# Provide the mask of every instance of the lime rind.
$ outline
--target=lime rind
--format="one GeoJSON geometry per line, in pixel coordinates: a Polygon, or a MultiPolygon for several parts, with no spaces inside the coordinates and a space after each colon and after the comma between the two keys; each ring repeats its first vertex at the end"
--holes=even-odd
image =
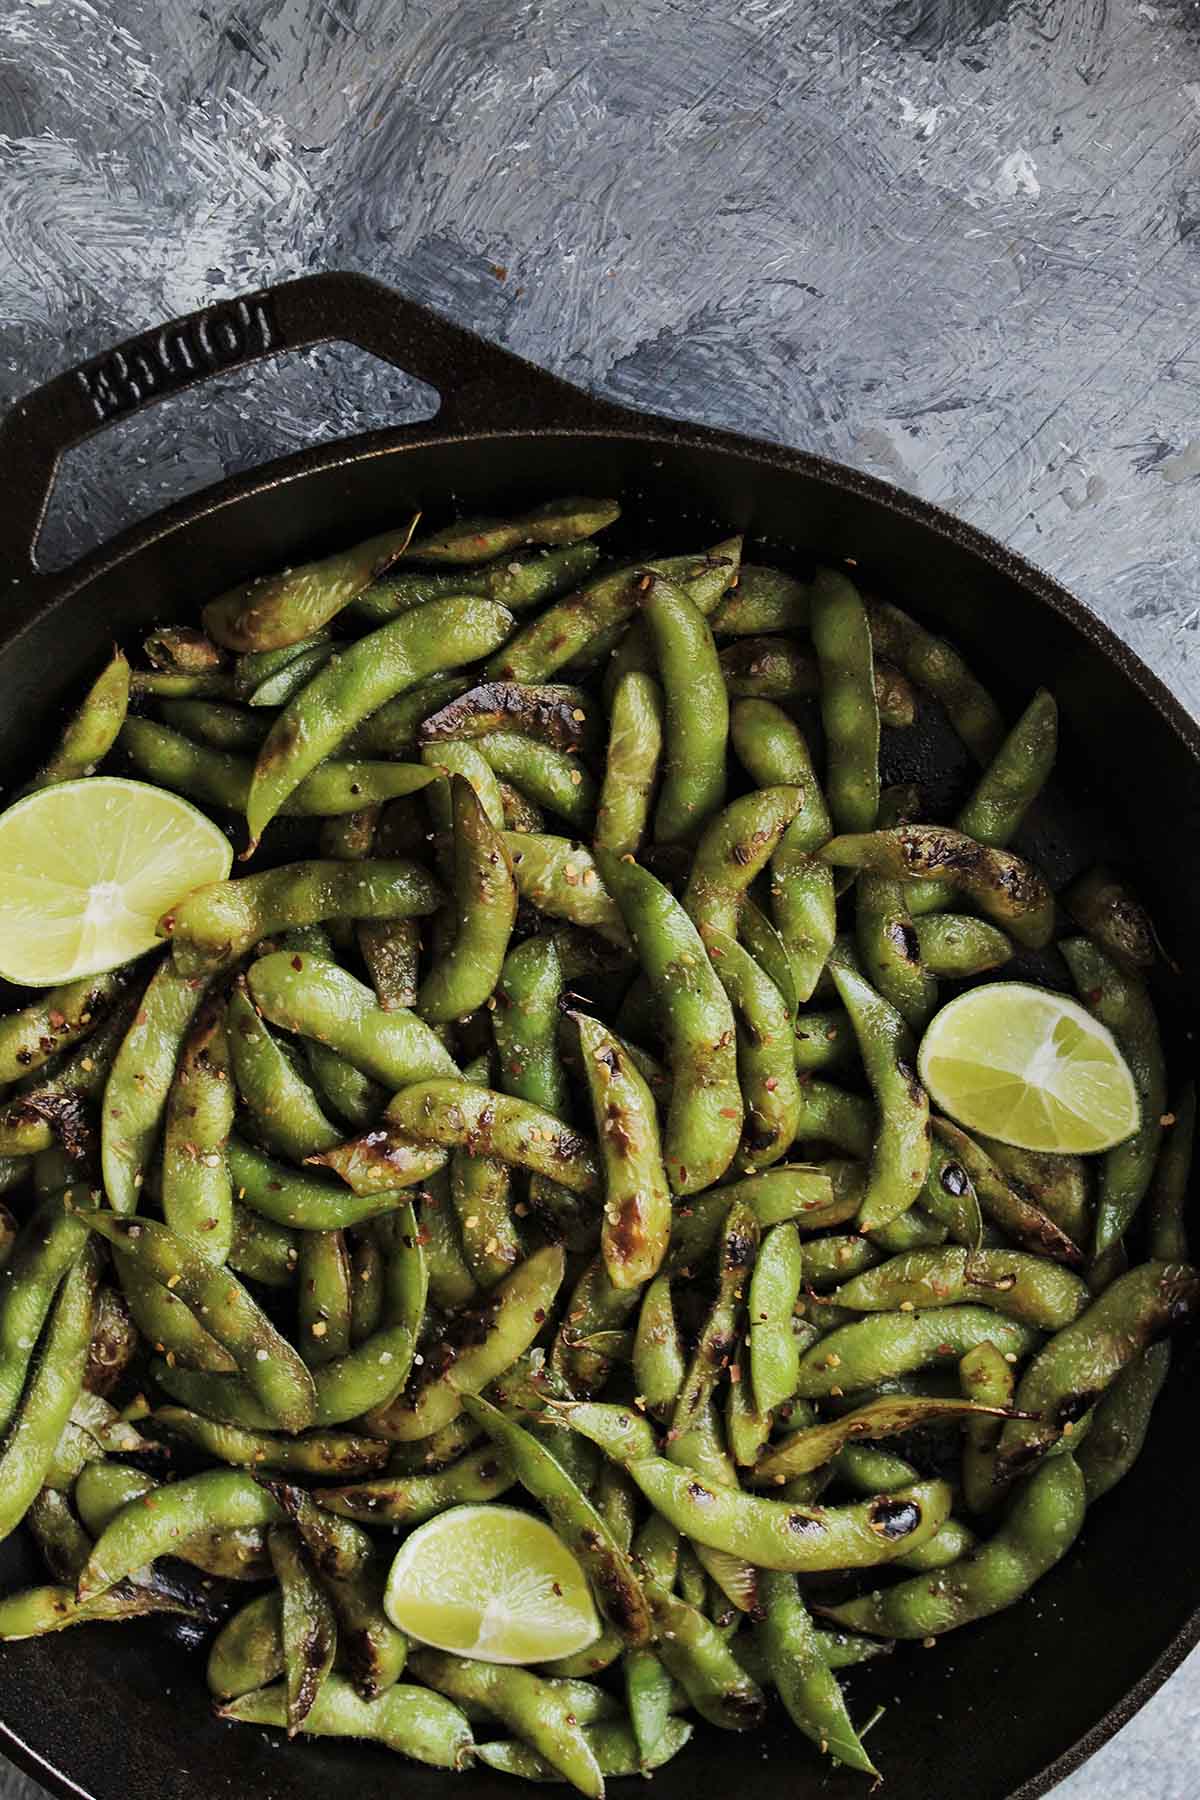
{"type": "Polygon", "coordinates": [[[389,1618],[402,1632],[433,1647],[495,1663],[522,1664],[550,1661],[585,1650],[599,1635],[601,1627],[582,1566],[547,1524],[529,1513],[510,1507],[463,1505],[436,1516],[412,1532],[395,1555],[383,1601],[389,1618]]]}
{"type": "Polygon", "coordinates": [[[1017,982],[996,982],[977,987],[951,1001],[931,1021],[919,1050],[918,1073],[936,1105],[959,1124],[1024,1149],[1090,1155],[1122,1143],[1139,1128],[1140,1110],[1135,1082],[1113,1035],[1074,999],[1055,991],[1017,982]]]}

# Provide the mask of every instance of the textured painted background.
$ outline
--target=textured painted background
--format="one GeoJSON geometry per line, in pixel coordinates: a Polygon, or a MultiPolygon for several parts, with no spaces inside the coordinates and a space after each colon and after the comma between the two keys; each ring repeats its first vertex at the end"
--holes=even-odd
{"type": "MultiPolygon", "coordinates": [[[[168,0],[0,0],[0,402],[135,329],[238,290],[325,266],[369,271],[573,379],[638,406],[763,434],[861,466],[952,508],[1043,564],[1110,620],[1200,713],[1200,352],[1194,345],[1200,242],[1200,9],[1195,0],[833,0],[743,0],[736,21],[710,0],[444,0],[168,0]]],[[[206,410],[170,404],[72,455],[43,542],[45,560],[56,563],[169,498],[276,453],[413,413],[421,398],[403,379],[352,352],[324,351],[216,388],[206,410]]],[[[1060,1791],[1074,1799],[1193,1800],[1198,1788],[1200,1663],[1194,1660],[1124,1734],[1060,1791]]],[[[7,1796],[36,1792],[10,1773],[7,1796]]]]}

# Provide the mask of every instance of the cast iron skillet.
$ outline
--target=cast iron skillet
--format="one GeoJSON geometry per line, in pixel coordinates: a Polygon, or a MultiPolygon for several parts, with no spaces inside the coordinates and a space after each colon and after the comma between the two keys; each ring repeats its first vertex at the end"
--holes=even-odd
{"type": "MultiPolygon", "coordinates": [[[[1174,985],[1182,1010],[1195,1006],[1200,957],[1190,957],[1189,927],[1200,914],[1200,731],[1154,676],[1082,605],[1036,570],[946,514],[864,475],[755,440],[635,414],[588,396],[363,278],[337,274],[305,279],[197,313],[65,373],[18,405],[0,429],[0,769],[29,764],[34,722],[76,693],[108,640],[171,614],[193,618],[200,602],[228,584],[383,529],[416,502],[444,511],[447,496],[476,511],[567,491],[623,494],[662,550],[696,547],[727,528],[746,529],[786,556],[856,557],[861,572],[958,642],[1010,709],[1040,681],[1056,691],[1064,716],[1066,776],[1094,799],[1083,825],[1049,833],[1060,874],[1114,831],[1184,966],[1174,985]],[[60,454],[109,420],[214,372],[327,340],[351,341],[425,380],[443,396],[434,420],[321,447],[206,491],[138,526],[61,575],[38,573],[33,548],[60,454]]],[[[1024,1800],[1045,1792],[1127,1721],[1200,1637],[1200,1573],[1194,1553],[1194,1500],[1200,1469],[1191,1348],[1179,1353],[1137,1468],[1090,1516],[1080,1544],[1027,1603],[925,1651],[916,1647],[854,1675],[856,1716],[888,1706],[870,1744],[895,1800],[1024,1800]]],[[[515,1795],[509,1779],[484,1770],[454,1779],[366,1747],[310,1740],[292,1748],[256,1729],[219,1724],[207,1711],[201,1657],[152,1624],[90,1628],[5,1648],[0,1666],[0,1747],[54,1791],[106,1800],[147,1800],[168,1785],[182,1800],[250,1793],[318,1798],[337,1788],[382,1800],[400,1783],[411,1800],[515,1795]]],[[[825,1770],[778,1720],[764,1738],[700,1729],[687,1752],[654,1777],[657,1800],[686,1800],[699,1785],[752,1800],[780,1800],[802,1782],[837,1800],[864,1794],[862,1779],[825,1770]]],[[[0,1547],[0,1585],[43,1578],[22,1532],[0,1547]]]]}

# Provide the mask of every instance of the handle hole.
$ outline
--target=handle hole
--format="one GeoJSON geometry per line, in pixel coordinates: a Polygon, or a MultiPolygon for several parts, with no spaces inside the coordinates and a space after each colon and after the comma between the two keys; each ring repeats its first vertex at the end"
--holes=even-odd
{"type": "Polygon", "coordinates": [[[48,573],[62,569],[118,533],[176,501],[262,463],[327,441],[375,429],[430,420],[439,409],[438,391],[354,345],[332,344],[283,354],[252,367],[209,378],[202,386],[171,395],[144,411],[108,425],[102,432],[68,449],[60,464],[35,551],[37,566],[48,573]]]}

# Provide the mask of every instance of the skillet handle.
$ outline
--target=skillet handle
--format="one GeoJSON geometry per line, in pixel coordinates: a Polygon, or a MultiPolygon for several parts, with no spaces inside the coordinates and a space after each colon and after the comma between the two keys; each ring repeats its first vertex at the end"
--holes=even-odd
{"type": "Polygon", "coordinates": [[[0,424],[0,568],[15,582],[37,572],[35,548],[60,459],[69,448],[116,420],[209,377],[283,353],[330,341],[350,342],[420,378],[441,395],[436,416],[409,428],[454,437],[489,429],[593,429],[628,417],[619,407],[595,398],[369,278],[343,271],[309,276],[214,305],[138,335],[56,377],[18,402],[0,424]]]}

